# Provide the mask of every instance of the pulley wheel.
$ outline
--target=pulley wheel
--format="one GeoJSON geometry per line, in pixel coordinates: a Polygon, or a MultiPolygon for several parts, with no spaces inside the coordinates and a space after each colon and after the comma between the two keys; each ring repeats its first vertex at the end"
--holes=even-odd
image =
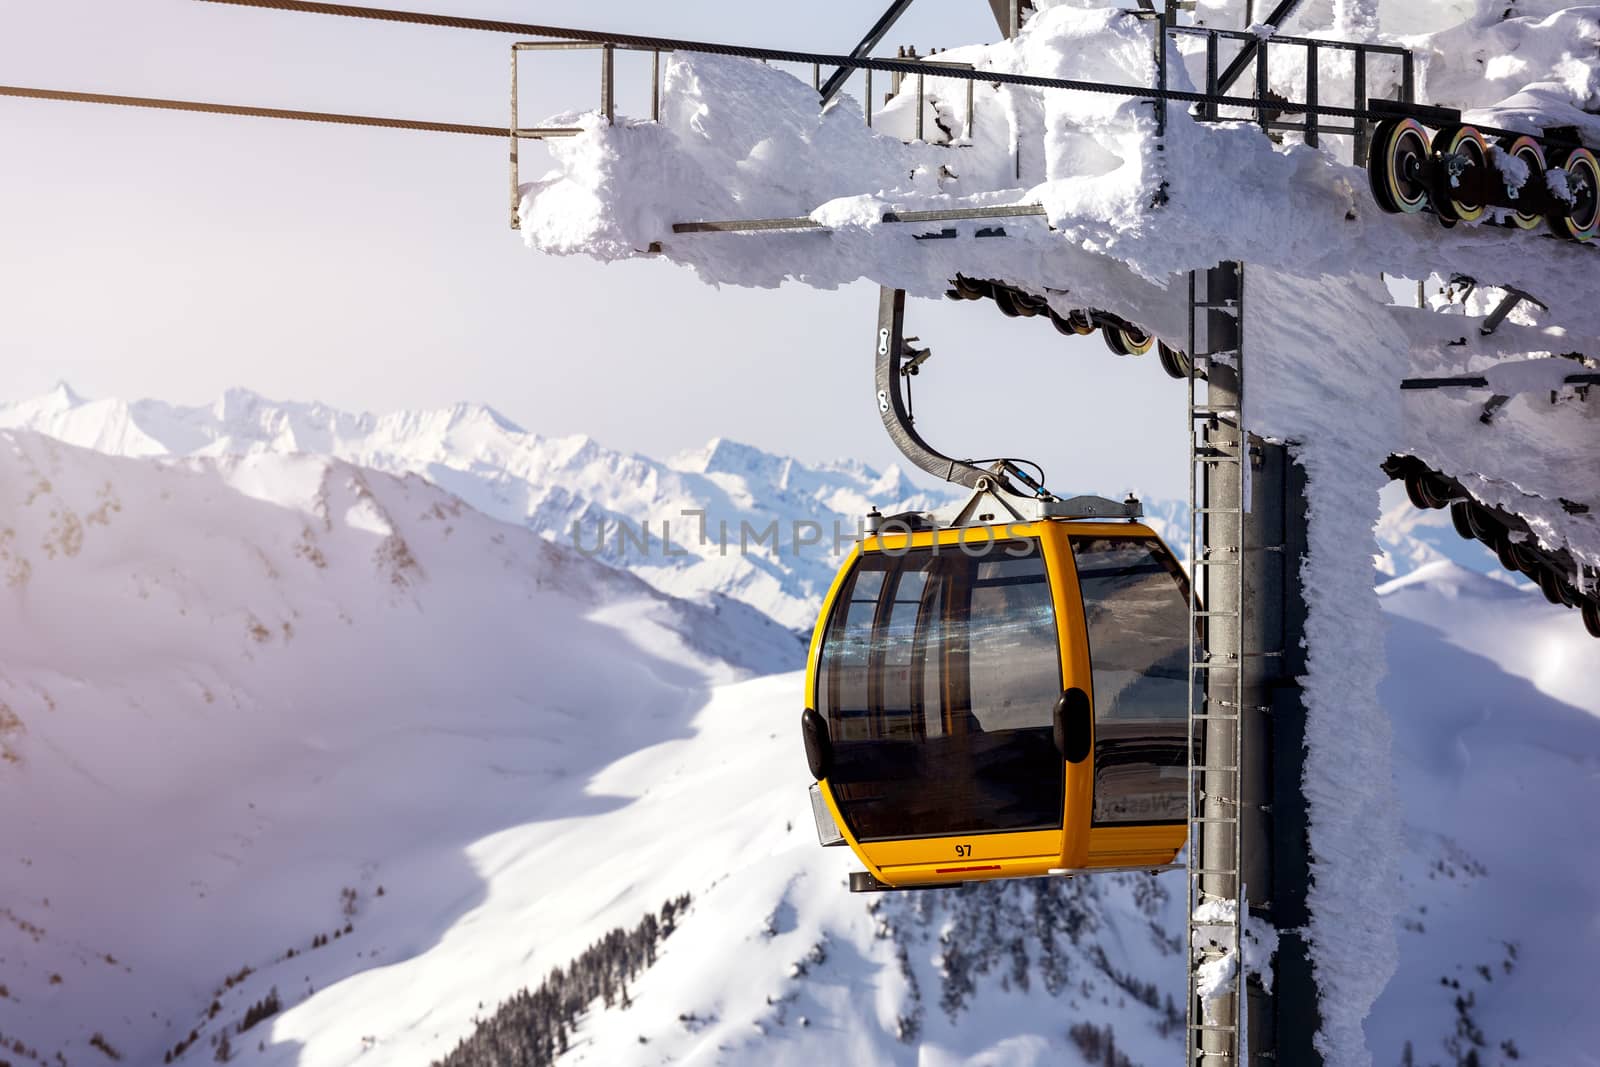
{"type": "Polygon", "coordinates": [[[1600,638],[1600,600],[1591,597],[1584,600],[1582,607],[1582,615],[1585,626],[1592,637],[1600,638]]]}
{"type": "Polygon", "coordinates": [[[1424,495],[1430,502],[1430,506],[1435,509],[1441,509],[1447,507],[1453,498],[1455,491],[1445,478],[1434,472],[1430,471],[1424,473],[1419,481],[1424,495]]]}
{"type": "Polygon", "coordinates": [[[1466,511],[1468,523],[1475,538],[1483,543],[1493,546],[1499,531],[1503,528],[1499,521],[1483,506],[1469,500],[1466,511]]]}
{"type": "Polygon", "coordinates": [[[1163,369],[1171,378],[1183,380],[1189,378],[1192,371],[1192,364],[1186,352],[1175,349],[1163,342],[1158,340],[1157,344],[1158,356],[1163,369]]]}
{"type": "Polygon", "coordinates": [[[1541,570],[1538,581],[1542,592],[1552,604],[1571,606],[1575,603],[1575,599],[1555,567],[1546,567],[1541,570]]]}
{"type": "Polygon", "coordinates": [[[992,287],[981,281],[968,278],[959,274],[954,279],[954,292],[963,300],[979,300],[990,294],[992,287]]]}
{"type": "Polygon", "coordinates": [[[1028,296],[1011,287],[997,284],[993,288],[994,298],[1001,311],[1009,317],[1034,317],[1038,311],[1037,306],[1028,296]]]}
{"type": "Polygon", "coordinates": [[[1501,566],[1506,570],[1513,573],[1520,573],[1520,568],[1515,543],[1511,541],[1508,532],[1502,531],[1493,546],[1501,566]]]}
{"type": "Polygon", "coordinates": [[[1008,287],[997,285],[993,287],[993,298],[1000,311],[1008,317],[1014,318],[1023,314],[1015,300],[1015,292],[1008,287]]]}
{"type": "Polygon", "coordinates": [[[1569,201],[1550,213],[1549,222],[1552,230],[1563,237],[1582,242],[1594,240],[1600,233],[1600,163],[1589,149],[1580,147],[1567,150],[1557,155],[1554,165],[1565,171],[1569,201]]]}
{"type": "Polygon", "coordinates": [[[1098,328],[1088,312],[1080,309],[1070,312],[1066,321],[1074,333],[1081,336],[1087,336],[1093,334],[1098,328]]]}
{"type": "Polygon", "coordinates": [[[1398,208],[1388,194],[1388,183],[1384,152],[1384,146],[1397,124],[1396,120],[1384,120],[1376,126],[1369,141],[1367,167],[1369,182],[1369,188],[1375,200],[1383,211],[1391,213],[1398,212],[1398,208]]]}
{"type": "Polygon", "coordinates": [[[1488,206],[1482,191],[1490,167],[1488,147],[1481,133],[1471,126],[1457,126],[1444,128],[1433,139],[1431,148],[1435,156],[1432,169],[1433,186],[1431,190],[1433,207],[1443,221],[1476,222],[1484,216],[1488,206]]]}
{"type": "Polygon", "coordinates": [[[1369,157],[1369,180],[1379,204],[1389,211],[1409,214],[1421,212],[1428,205],[1429,193],[1427,179],[1431,164],[1429,140],[1426,129],[1415,120],[1409,119],[1383,123],[1374,139],[1369,157]]]}
{"type": "Polygon", "coordinates": [[[1435,506],[1426,491],[1423,481],[1426,475],[1425,471],[1414,471],[1403,478],[1408,497],[1413,505],[1419,509],[1431,509],[1435,506]]]}
{"type": "Polygon", "coordinates": [[[1145,355],[1155,343],[1155,338],[1131,324],[1124,326],[1106,326],[1106,343],[1116,355],[1145,355]]]}
{"type": "MultiPolygon", "coordinates": [[[[1527,166],[1528,176],[1512,200],[1538,203],[1545,182],[1546,164],[1544,152],[1539,142],[1530,136],[1520,136],[1515,138],[1502,138],[1497,145],[1498,150],[1513,158],[1521,160],[1527,166]]],[[[1544,216],[1535,208],[1526,211],[1514,209],[1510,216],[1511,225],[1524,230],[1535,229],[1544,216]]],[[[1508,195],[1512,191],[1507,187],[1508,195]]]]}
{"type": "Polygon", "coordinates": [[[1468,501],[1457,501],[1450,506],[1452,523],[1459,536],[1468,540],[1476,539],[1476,535],[1471,527],[1468,517],[1468,501]]]}
{"type": "Polygon", "coordinates": [[[1431,509],[1442,509],[1450,506],[1454,497],[1454,490],[1444,478],[1434,472],[1426,470],[1419,470],[1406,477],[1405,481],[1408,495],[1414,505],[1420,508],[1431,509]]]}

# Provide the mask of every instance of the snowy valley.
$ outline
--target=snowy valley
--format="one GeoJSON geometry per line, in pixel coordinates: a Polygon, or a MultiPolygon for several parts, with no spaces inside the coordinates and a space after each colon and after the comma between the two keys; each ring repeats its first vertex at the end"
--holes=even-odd
{"type": "MultiPolygon", "coordinates": [[[[797,731],[803,647],[787,627],[728,597],[713,608],[674,597],[412,475],[395,475],[304,452],[328,440],[256,436],[254,448],[147,445],[142,456],[106,456],[25,430],[5,432],[0,790],[16,842],[1,876],[0,1032],[15,1063],[208,1062],[224,1050],[239,1063],[423,1063],[445,1056],[520,988],[536,986],[612,929],[631,929],[667,901],[690,897],[623,1001],[586,1004],[562,1063],[1102,1063],[1107,1043],[1140,1066],[1170,1063],[1180,1046],[1182,875],[1107,875],[946,893],[853,897],[845,891],[848,850],[817,848],[797,731]]],[[[1600,797],[1600,707],[1590,638],[1536,594],[1438,560],[1382,586],[1391,674],[1382,693],[1393,720],[1407,850],[1399,969],[1367,1026],[1376,1063],[1397,1065],[1409,1040],[1418,1064],[1452,1064],[1479,1047],[1480,1063],[1579,1064],[1600,1035],[1582,1009],[1598,976],[1600,865],[1570,846],[1600,797]]],[[[432,454],[436,470],[478,470],[480,497],[505,483],[489,463],[449,444],[432,454]]],[[[138,454],[80,413],[69,437],[138,454]]]]}

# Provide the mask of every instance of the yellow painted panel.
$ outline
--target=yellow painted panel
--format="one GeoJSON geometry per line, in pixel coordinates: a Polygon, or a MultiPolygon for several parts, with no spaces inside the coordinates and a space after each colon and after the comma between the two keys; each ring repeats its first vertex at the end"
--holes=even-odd
{"type": "Polygon", "coordinates": [[[1183,846],[1186,838],[1186,828],[1181,825],[1111,827],[1094,827],[1089,834],[1089,852],[1086,867],[1170,863],[1183,846]]]}
{"type": "Polygon", "coordinates": [[[889,867],[872,870],[874,875],[890,885],[909,886],[1042,876],[1059,866],[1059,856],[1050,855],[987,861],[955,861],[948,863],[930,863],[889,867]]]}
{"type": "MultiPolygon", "coordinates": [[[[1183,844],[1184,827],[1123,827],[1090,829],[1094,772],[1092,755],[1078,764],[1066,764],[1062,830],[956,836],[866,843],[857,841],[842,818],[826,779],[820,789],[834,821],[857,857],[877,877],[890,884],[923,884],[1043,875],[1051,869],[1169,863],[1183,844]]],[[[1060,648],[1063,689],[1075,686],[1092,695],[1091,670],[1080,593],[1068,535],[1155,537],[1152,530],[1140,523],[1047,520],[908,533],[894,532],[865,538],[842,564],[832,584],[813,633],[805,682],[805,706],[813,706],[821,642],[836,599],[854,563],[863,552],[892,551],[933,546],[980,545],[1008,539],[1039,538],[1050,582],[1060,648]]]]}
{"type": "Polygon", "coordinates": [[[872,865],[886,868],[914,864],[940,866],[951,866],[969,862],[1044,856],[1059,857],[1062,834],[1060,830],[959,835],[931,838],[867,842],[861,847],[872,865]]]}

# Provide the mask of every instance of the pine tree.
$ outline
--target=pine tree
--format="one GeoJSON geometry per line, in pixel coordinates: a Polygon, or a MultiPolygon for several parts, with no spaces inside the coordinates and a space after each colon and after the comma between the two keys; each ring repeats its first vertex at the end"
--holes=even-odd
{"type": "Polygon", "coordinates": [[[671,919],[686,910],[690,898],[686,895],[665,903],[659,917],[650,914],[633,930],[615,929],[599,939],[564,968],[553,968],[535,991],[520,990],[498,1008],[491,1018],[479,1020],[477,1029],[441,1062],[446,1067],[548,1067],[570,1047],[570,1034],[580,1015],[598,998],[611,1007],[620,996],[624,1008],[633,1003],[626,983],[654,960],[657,942],[672,928],[671,919]]]}

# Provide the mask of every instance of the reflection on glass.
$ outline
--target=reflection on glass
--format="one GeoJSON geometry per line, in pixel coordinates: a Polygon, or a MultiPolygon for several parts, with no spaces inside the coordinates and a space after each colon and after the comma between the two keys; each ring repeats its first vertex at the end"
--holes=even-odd
{"type": "Polygon", "coordinates": [[[1143,823],[1180,821],[1186,816],[1187,734],[1188,591],[1182,572],[1163,546],[1149,537],[1072,537],[1089,641],[1096,726],[1094,822],[1099,823],[1143,823]]]}
{"type": "Polygon", "coordinates": [[[1051,736],[1052,711],[1062,687],[1058,643],[1048,580],[1037,541],[998,542],[979,559],[951,547],[862,556],[838,601],[826,632],[815,697],[817,710],[828,720],[835,758],[830,783],[850,827],[862,840],[1060,827],[1064,770],[1051,736]]]}

